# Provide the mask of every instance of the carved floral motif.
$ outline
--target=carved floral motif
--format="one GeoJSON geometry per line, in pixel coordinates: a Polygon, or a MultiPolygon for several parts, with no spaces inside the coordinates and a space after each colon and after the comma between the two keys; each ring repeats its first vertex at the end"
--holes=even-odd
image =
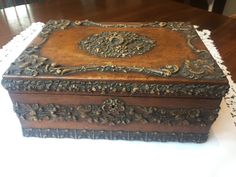
{"type": "Polygon", "coordinates": [[[49,104],[45,105],[35,104],[14,103],[14,109],[20,119],[32,121],[52,120],[57,121],[63,120],[64,121],[78,121],[83,119],[91,123],[104,124],[114,125],[121,124],[125,125],[134,122],[149,123],[166,124],[170,126],[183,125],[193,125],[204,126],[211,125],[215,120],[217,116],[218,109],[209,110],[197,108],[169,108],[155,107],[151,106],[149,107],[145,106],[129,105],[125,104],[122,100],[114,98],[109,98],[101,104],[91,104],[71,105],[67,105],[49,104]]]}
{"type": "Polygon", "coordinates": [[[67,80],[39,80],[41,79],[33,80],[21,80],[3,79],[2,84],[8,91],[15,92],[22,92],[20,91],[29,92],[39,91],[42,92],[73,92],[78,94],[82,94],[84,93],[88,94],[97,93],[103,95],[113,95],[111,94],[120,95],[129,95],[162,96],[187,97],[195,97],[220,98],[225,95],[229,88],[229,85],[223,85],[215,84],[211,85],[207,84],[155,84],[124,82],[120,82],[112,81],[108,82],[104,81],[89,81],[67,80]]]}
{"type": "Polygon", "coordinates": [[[152,40],[145,36],[140,35],[132,32],[122,31],[109,31],[107,32],[103,32],[98,34],[94,34],[80,41],[79,45],[81,49],[87,52],[92,55],[108,58],[108,57],[115,58],[119,58],[130,57],[134,55],[141,55],[147,52],[152,49],[155,45],[155,41],[152,40]]]}

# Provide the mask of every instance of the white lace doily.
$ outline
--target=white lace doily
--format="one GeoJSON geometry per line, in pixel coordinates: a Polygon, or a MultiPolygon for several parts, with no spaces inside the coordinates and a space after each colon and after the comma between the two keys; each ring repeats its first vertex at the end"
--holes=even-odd
{"type": "MultiPolygon", "coordinates": [[[[210,52],[214,59],[215,59],[219,66],[223,71],[225,75],[226,75],[230,85],[230,88],[228,94],[224,97],[224,101],[226,102],[227,107],[228,107],[232,118],[235,118],[234,122],[233,123],[236,129],[236,83],[233,81],[230,73],[227,69],[227,68],[223,63],[223,61],[217,49],[214,44],[213,40],[210,39],[210,34],[212,33],[208,30],[204,30],[200,31],[196,30],[198,34],[210,52]]],[[[197,29],[197,26],[196,27],[197,29]]]]}

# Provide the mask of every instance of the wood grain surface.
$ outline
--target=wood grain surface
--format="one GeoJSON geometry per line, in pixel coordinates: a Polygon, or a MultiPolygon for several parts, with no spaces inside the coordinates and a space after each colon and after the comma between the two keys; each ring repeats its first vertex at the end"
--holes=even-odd
{"type": "MultiPolygon", "coordinates": [[[[139,28],[109,28],[80,26],[68,29],[56,31],[52,33],[40,51],[40,55],[49,59],[55,63],[64,66],[103,66],[110,65],[122,67],[132,67],[145,68],[157,70],[168,65],[175,65],[181,68],[185,60],[197,60],[199,56],[189,46],[185,35],[178,31],[174,31],[166,28],[155,28],[151,27],[139,28]],[[148,38],[155,42],[155,47],[144,54],[140,55],[135,55],[131,57],[117,58],[101,57],[89,54],[85,51],[81,49],[80,41],[87,39],[90,36],[96,34],[100,34],[107,31],[122,31],[126,32],[128,31],[148,38]]],[[[151,82],[166,81],[172,83],[182,81],[185,83],[192,83],[193,81],[180,76],[171,78],[157,77],[151,75],[139,73],[120,73],[115,72],[111,73],[99,72],[89,72],[85,73],[74,74],[66,77],[73,78],[77,74],[76,79],[83,80],[93,79],[96,80],[117,80],[132,81],[134,80],[144,82],[148,81],[151,82]]],[[[195,38],[192,42],[194,46],[196,46],[198,50],[206,50],[206,49],[200,38],[195,38]]],[[[225,83],[225,80],[220,80],[219,83],[225,83]]],[[[214,79],[207,82],[214,82],[214,79]]]]}
{"type": "MultiPolygon", "coordinates": [[[[52,59],[55,63],[67,66],[78,66],[82,65],[85,66],[93,64],[100,66],[107,65],[116,65],[126,67],[130,67],[134,66],[141,67],[157,69],[166,65],[176,65],[180,66],[182,63],[184,58],[196,59],[198,57],[196,55],[187,44],[185,37],[179,32],[173,31],[166,29],[156,28],[110,28],[88,27],[79,27],[65,30],[57,31],[52,34],[44,45],[40,52],[42,56],[52,59]],[[156,46],[154,48],[142,55],[136,55],[131,57],[119,58],[107,58],[94,56],[89,54],[80,48],[79,43],[81,40],[85,40],[89,36],[101,33],[105,31],[126,31],[133,32],[139,35],[145,36],[154,41],[156,46]]],[[[200,49],[204,49],[202,45],[200,49]]]]}

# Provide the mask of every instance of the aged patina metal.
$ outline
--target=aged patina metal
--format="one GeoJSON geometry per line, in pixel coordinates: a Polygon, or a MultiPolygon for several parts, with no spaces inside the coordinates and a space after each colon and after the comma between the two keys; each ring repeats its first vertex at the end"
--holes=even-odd
{"type": "Polygon", "coordinates": [[[87,20],[82,20],[84,21],[75,21],[74,24],[80,26],[93,26],[105,28],[136,28],[153,27],[163,27],[167,26],[167,22],[158,22],[158,21],[146,23],[130,24],[121,24],[117,23],[109,24],[103,23],[99,23],[87,20]]]}
{"type": "Polygon", "coordinates": [[[129,105],[125,104],[125,102],[119,99],[115,98],[109,98],[102,103],[104,104],[96,104],[66,105],[52,104],[42,105],[38,104],[34,104],[14,103],[14,110],[19,118],[24,120],[33,121],[51,120],[58,121],[62,120],[65,121],[79,121],[83,119],[91,123],[104,124],[114,125],[123,124],[128,124],[133,122],[148,123],[153,123],[169,125],[169,126],[184,125],[184,126],[189,125],[208,126],[212,124],[215,120],[218,114],[218,109],[209,109],[209,110],[197,108],[169,108],[149,106],[150,107],[145,106],[129,105]]]}
{"type": "MultiPolygon", "coordinates": [[[[199,79],[203,76],[201,75],[205,75],[205,79],[209,77],[210,80],[212,74],[213,74],[216,69],[214,66],[216,64],[212,61],[210,60],[206,60],[198,59],[193,61],[187,60],[185,60],[184,65],[181,71],[184,76],[191,79],[199,79]]],[[[223,74],[222,77],[224,77],[223,74]]],[[[220,70],[219,72],[221,72],[220,70]]]]}
{"type": "Polygon", "coordinates": [[[141,55],[147,52],[152,49],[155,45],[155,41],[152,40],[145,36],[140,35],[132,32],[124,31],[109,31],[107,32],[103,32],[98,34],[94,34],[80,41],[79,45],[81,49],[87,52],[92,55],[99,56],[97,57],[114,58],[119,58],[130,57],[134,55],[141,55]]]}
{"type": "Polygon", "coordinates": [[[172,141],[183,142],[187,142],[202,143],[207,141],[208,135],[207,133],[194,133],[172,132],[152,132],[130,131],[117,131],[97,130],[75,129],[54,129],[44,128],[46,129],[38,128],[22,128],[24,137],[29,137],[51,138],[64,138],[85,139],[100,139],[121,140],[128,140],[155,141],[159,141],[163,142],[172,141]]]}
{"type": "Polygon", "coordinates": [[[40,36],[43,38],[48,38],[49,36],[53,31],[60,30],[60,29],[63,30],[65,29],[73,23],[69,20],[65,20],[61,19],[63,20],[49,20],[46,25],[42,30],[40,33],[40,36]]]}
{"type": "Polygon", "coordinates": [[[13,92],[32,92],[36,91],[43,92],[73,92],[79,94],[90,94],[113,95],[111,94],[120,95],[136,95],[143,96],[141,95],[150,96],[163,96],[186,97],[193,97],[221,98],[225,95],[229,88],[229,86],[227,85],[211,84],[213,85],[205,84],[161,84],[155,83],[151,84],[145,83],[120,82],[116,81],[93,81],[63,80],[44,80],[40,79],[34,80],[26,80],[20,79],[16,80],[8,79],[3,79],[2,84],[8,91],[13,92]]]}
{"type": "Polygon", "coordinates": [[[99,72],[109,72],[132,73],[141,73],[147,75],[164,77],[168,77],[175,73],[179,70],[178,66],[174,65],[167,65],[158,69],[155,70],[150,68],[142,68],[135,66],[130,67],[122,66],[109,65],[99,66],[93,65],[72,67],[59,65],[53,62],[47,58],[40,56],[39,57],[40,47],[38,46],[33,46],[35,47],[30,47],[25,50],[22,55],[15,60],[5,74],[8,75],[21,75],[32,76],[49,75],[60,76],[73,74],[78,73],[90,72],[94,71],[99,72]]]}
{"type": "Polygon", "coordinates": [[[180,76],[189,79],[215,79],[220,80],[224,75],[220,69],[213,61],[213,59],[207,50],[200,50],[195,47],[192,42],[198,36],[192,25],[188,23],[176,22],[156,22],[140,24],[107,24],[97,23],[89,21],[80,21],[72,22],[68,20],[50,20],[45,26],[40,34],[42,41],[39,45],[27,48],[10,67],[5,74],[9,75],[13,74],[18,75],[34,76],[41,75],[61,75],[59,76],[84,72],[89,72],[93,71],[102,72],[116,72],[139,73],[160,77],[172,77],[180,76]],[[181,66],[171,65],[164,66],[158,69],[148,68],[140,68],[135,66],[129,67],[114,66],[110,65],[102,66],[82,66],[74,67],[58,65],[57,63],[53,63],[50,59],[40,56],[39,52],[41,48],[47,40],[50,35],[53,31],[66,29],[67,28],[77,27],[78,26],[98,26],[104,28],[117,28],[115,27],[124,28],[142,28],[146,27],[167,28],[171,30],[180,32],[184,35],[187,41],[188,46],[195,52],[198,57],[197,62],[193,59],[186,59],[184,63],[181,66]]]}

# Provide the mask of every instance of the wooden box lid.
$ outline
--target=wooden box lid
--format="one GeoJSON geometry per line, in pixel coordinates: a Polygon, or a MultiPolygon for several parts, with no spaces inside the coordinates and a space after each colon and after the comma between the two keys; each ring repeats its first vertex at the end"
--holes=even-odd
{"type": "Polygon", "coordinates": [[[60,92],[82,94],[131,95],[144,96],[154,96],[209,97],[220,98],[227,92],[228,86],[228,81],[221,70],[204,45],[191,24],[182,22],[163,22],[141,23],[129,23],[125,24],[115,23],[98,23],[87,21],[51,20],[45,26],[39,35],[32,43],[16,60],[3,75],[2,85],[11,92],[60,92]]]}

